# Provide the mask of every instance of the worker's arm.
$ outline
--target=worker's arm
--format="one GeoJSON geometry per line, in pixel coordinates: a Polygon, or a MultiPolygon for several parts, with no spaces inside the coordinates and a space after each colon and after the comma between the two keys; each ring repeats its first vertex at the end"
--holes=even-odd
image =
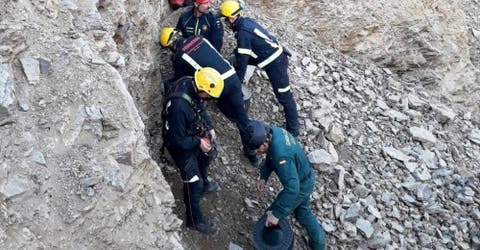
{"type": "Polygon", "coordinates": [[[266,183],[272,171],[271,165],[271,161],[270,157],[267,156],[264,163],[260,167],[260,179],[265,181],[266,183]]]}
{"type": "Polygon", "coordinates": [[[276,198],[275,200],[268,210],[271,210],[274,216],[279,219],[284,218],[294,211],[295,203],[300,191],[300,184],[298,176],[296,169],[295,163],[292,159],[288,158],[281,158],[279,161],[274,163],[278,177],[283,186],[283,189],[276,198]]]}
{"type": "Polygon", "coordinates": [[[220,52],[223,44],[224,27],[220,19],[220,18],[213,14],[212,14],[210,15],[209,16],[209,21],[212,25],[211,26],[211,31],[210,38],[208,39],[218,52],[220,52]]]}
{"type": "Polygon", "coordinates": [[[245,31],[240,30],[237,34],[237,47],[235,55],[236,56],[236,60],[235,69],[239,78],[243,82],[245,75],[246,70],[248,63],[249,60],[252,55],[255,55],[252,50],[251,39],[251,34],[245,31]]]}

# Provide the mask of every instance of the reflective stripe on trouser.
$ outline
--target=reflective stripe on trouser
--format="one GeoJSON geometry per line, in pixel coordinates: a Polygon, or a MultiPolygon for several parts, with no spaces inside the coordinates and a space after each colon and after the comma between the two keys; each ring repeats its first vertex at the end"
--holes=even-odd
{"type": "Polygon", "coordinates": [[[202,221],[203,217],[200,206],[200,199],[203,192],[204,188],[208,182],[207,176],[208,176],[209,157],[199,151],[198,154],[192,154],[188,160],[187,158],[187,164],[194,168],[196,168],[200,176],[198,181],[190,183],[183,181],[183,191],[184,197],[183,197],[186,210],[186,218],[187,224],[194,225],[202,221]]]}
{"type": "MultiPolygon", "coordinates": [[[[234,121],[239,131],[245,155],[254,155],[255,151],[250,149],[246,146],[247,138],[247,134],[246,127],[248,126],[249,120],[247,112],[246,112],[243,98],[242,93],[240,89],[236,89],[229,92],[229,95],[223,96],[218,100],[218,106],[221,112],[228,118],[234,121]]],[[[240,83],[236,82],[232,79],[225,80],[225,84],[231,86],[236,85],[240,86],[240,83]]]]}
{"type": "Polygon", "coordinates": [[[264,69],[268,76],[273,88],[275,96],[284,109],[286,122],[286,130],[294,135],[298,132],[299,128],[298,115],[297,107],[289,84],[288,69],[288,59],[284,52],[281,56],[271,63],[266,67],[264,69]]]}

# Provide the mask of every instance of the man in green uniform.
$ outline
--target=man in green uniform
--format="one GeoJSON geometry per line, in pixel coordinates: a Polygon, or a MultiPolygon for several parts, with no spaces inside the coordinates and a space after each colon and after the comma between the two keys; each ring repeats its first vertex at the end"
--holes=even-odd
{"type": "Polygon", "coordinates": [[[310,164],[301,146],[290,133],[279,127],[274,126],[270,127],[261,121],[252,120],[247,127],[248,139],[248,146],[259,154],[266,154],[266,158],[265,162],[260,169],[260,178],[257,183],[257,187],[258,191],[263,191],[267,180],[273,170],[276,173],[283,186],[283,190],[278,195],[274,201],[267,210],[267,214],[266,227],[274,226],[278,224],[279,219],[284,218],[293,212],[299,223],[307,230],[309,237],[309,244],[312,249],[326,249],[325,235],[323,229],[312,212],[310,206],[310,196],[313,190],[315,182],[315,173],[310,164]]]}

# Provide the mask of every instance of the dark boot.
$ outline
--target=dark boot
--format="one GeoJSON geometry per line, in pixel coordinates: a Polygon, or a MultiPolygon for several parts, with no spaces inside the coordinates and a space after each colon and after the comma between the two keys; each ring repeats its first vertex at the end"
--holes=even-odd
{"type": "Polygon", "coordinates": [[[215,234],[218,229],[218,228],[215,223],[207,221],[208,220],[204,220],[200,222],[195,224],[196,225],[187,224],[187,227],[189,227],[200,232],[200,233],[208,235],[212,235],[215,234]]]}
{"type": "Polygon", "coordinates": [[[207,185],[205,185],[202,195],[203,196],[216,191],[219,189],[219,183],[214,180],[210,181],[207,185]]]}

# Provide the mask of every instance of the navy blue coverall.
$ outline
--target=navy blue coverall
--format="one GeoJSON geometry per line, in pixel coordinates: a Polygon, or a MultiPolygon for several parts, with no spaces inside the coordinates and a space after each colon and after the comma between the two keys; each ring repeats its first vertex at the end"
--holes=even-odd
{"type": "Polygon", "coordinates": [[[235,52],[236,61],[235,68],[240,79],[243,82],[246,70],[248,64],[254,65],[261,69],[265,70],[271,83],[275,96],[284,109],[286,122],[286,128],[292,135],[297,136],[299,132],[299,127],[297,107],[289,85],[288,66],[288,57],[285,51],[278,43],[275,37],[268,33],[265,29],[250,18],[240,16],[234,21],[232,29],[236,32],[237,44],[237,48],[235,52]]]}
{"type": "Polygon", "coordinates": [[[310,196],[313,190],[315,182],[315,173],[310,164],[300,144],[294,139],[292,135],[282,128],[276,127],[271,127],[272,138],[268,148],[265,164],[261,166],[260,173],[260,178],[266,181],[274,170],[282,184],[283,188],[269,208],[275,217],[279,219],[284,218],[293,212],[297,220],[307,231],[309,238],[309,244],[312,249],[326,249],[325,235],[322,227],[318,222],[310,207],[310,196]]]}
{"type": "Polygon", "coordinates": [[[186,38],[191,37],[189,36],[199,35],[207,39],[214,47],[217,51],[221,50],[223,43],[223,38],[224,30],[223,25],[219,18],[215,14],[211,12],[204,14],[197,18],[194,14],[194,10],[193,6],[186,9],[184,13],[180,17],[177,24],[176,29],[181,31],[183,37],[186,38]]]}
{"type": "Polygon", "coordinates": [[[241,83],[234,69],[213,47],[206,39],[199,36],[195,36],[185,39],[180,38],[174,43],[175,53],[173,60],[175,78],[194,74],[195,70],[204,67],[211,67],[217,70],[221,75],[224,82],[224,88],[218,100],[218,105],[221,112],[228,118],[234,121],[240,133],[245,155],[249,158],[256,157],[255,152],[246,146],[247,136],[246,128],[249,122],[249,119],[245,107],[243,97],[241,90],[241,83]]]}
{"type": "Polygon", "coordinates": [[[185,93],[191,101],[186,100],[184,97],[177,96],[168,100],[165,107],[166,111],[165,132],[164,139],[166,146],[176,165],[180,169],[181,175],[184,185],[183,189],[184,195],[184,201],[186,209],[187,226],[193,226],[203,221],[203,215],[200,208],[200,199],[203,192],[208,188],[209,182],[207,177],[208,173],[209,159],[207,155],[201,151],[199,146],[201,137],[198,132],[200,124],[203,124],[203,129],[209,131],[212,127],[211,120],[205,110],[203,102],[198,96],[194,88],[194,82],[192,77],[184,77],[173,83],[174,93],[185,93]]]}

